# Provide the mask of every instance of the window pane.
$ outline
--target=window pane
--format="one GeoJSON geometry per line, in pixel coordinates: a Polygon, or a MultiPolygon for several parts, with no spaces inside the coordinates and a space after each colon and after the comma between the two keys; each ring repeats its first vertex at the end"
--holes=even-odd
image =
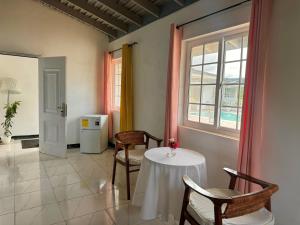
{"type": "Polygon", "coordinates": [[[120,103],[121,87],[121,73],[122,67],[121,60],[114,60],[113,63],[113,71],[112,69],[113,75],[113,87],[112,93],[113,107],[120,107],[120,103]]]}
{"type": "Polygon", "coordinates": [[[243,105],[243,101],[244,89],[244,85],[242,85],[240,86],[239,97],[239,107],[242,107],[243,105]]]}
{"type": "Polygon", "coordinates": [[[243,61],[242,64],[241,79],[241,83],[245,83],[245,79],[246,67],[246,61],[243,61]]]}
{"type": "Polygon", "coordinates": [[[241,59],[241,50],[242,38],[234,38],[236,39],[229,40],[225,42],[225,60],[226,62],[230,61],[239,60],[241,59]]]}
{"type": "Polygon", "coordinates": [[[238,130],[240,130],[241,124],[242,110],[240,107],[238,110],[238,130]]]}
{"type": "Polygon", "coordinates": [[[238,94],[239,86],[237,85],[223,85],[222,88],[222,106],[228,106],[237,107],[238,102],[238,94]]]}
{"type": "Polygon", "coordinates": [[[121,94],[121,86],[118,86],[118,95],[120,98],[121,94]]]}
{"type": "Polygon", "coordinates": [[[200,103],[200,92],[201,88],[200,87],[202,86],[198,85],[192,85],[191,87],[190,85],[189,92],[189,103],[200,103]]]}
{"type": "Polygon", "coordinates": [[[218,64],[211,64],[207,65],[204,65],[203,72],[203,79],[202,83],[205,84],[216,84],[217,76],[217,68],[218,64]]]}
{"type": "Polygon", "coordinates": [[[214,113],[215,107],[213,106],[201,105],[201,111],[200,122],[203,123],[209,124],[213,125],[214,123],[214,113]]]}
{"type": "Polygon", "coordinates": [[[120,106],[120,97],[115,97],[115,106],[120,106]]]}
{"type": "Polygon", "coordinates": [[[215,104],[215,99],[216,85],[202,85],[202,89],[201,102],[203,104],[215,104]]]}
{"type": "Polygon", "coordinates": [[[212,42],[214,43],[205,44],[204,49],[204,63],[213,63],[218,61],[218,54],[219,42],[212,42]]]}
{"type": "Polygon", "coordinates": [[[240,62],[235,62],[231,63],[225,63],[224,73],[223,82],[226,83],[239,83],[240,69],[240,62]]]}
{"type": "Polygon", "coordinates": [[[220,119],[220,126],[223,127],[234,129],[236,129],[237,113],[237,108],[229,108],[223,107],[221,108],[220,119]]]}
{"type": "Polygon", "coordinates": [[[115,77],[115,85],[121,85],[121,81],[120,80],[121,76],[117,75],[115,77]]]}
{"type": "Polygon", "coordinates": [[[195,67],[191,67],[190,76],[190,84],[201,84],[202,70],[202,66],[193,66],[195,67]]]}
{"type": "Polygon", "coordinates": [[[188,113],[188,120],[190,121],[199,122],[199,114],[200,106],[195,104],[189,104],[188,113]]]}
{"type": "Polygon", "coordinates": [[[248,36],[244,36],[243,39],[243,59],[246,59],[247,58],[248,44],[248,36]]]}
{"type": "Polygon", "coordinates": [[[114,86],[114,89],[113,96],[116,97],[119,95],[118,92],[118,86],[114,86]]]}
{"type": "Polygon", "coordinates": [[[203,60],[203,45],[199,46],[192,48],[191,57],[191,65],[198,65],[204,63],[202,62],[203,60]]]}

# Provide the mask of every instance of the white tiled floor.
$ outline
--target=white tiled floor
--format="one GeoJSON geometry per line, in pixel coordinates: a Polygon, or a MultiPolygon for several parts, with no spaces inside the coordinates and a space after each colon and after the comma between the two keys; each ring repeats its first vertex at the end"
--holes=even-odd
{"type": "MultiPolygon", "coordinates": [[[[117,179],[115,187],[111,185],[112,159],[112,149],[100,154],[86,155],[80,154],[78,149],[73,150],[68,152],[66,160],[39,153],[38,148],[26,149],[21,149],[20,141],[16,141],[9,145],[0,145],[0,225],[115,225],[157,225],[164,225],[159,220],[149,221],[144,221],[139,218],[139,209],[133,206],[126,199],[125,179],[124,169],[120,168],[117,169],[117,179]]],[[[136,176],[132,180],[132,189],[134,188],[136,176]]]]}

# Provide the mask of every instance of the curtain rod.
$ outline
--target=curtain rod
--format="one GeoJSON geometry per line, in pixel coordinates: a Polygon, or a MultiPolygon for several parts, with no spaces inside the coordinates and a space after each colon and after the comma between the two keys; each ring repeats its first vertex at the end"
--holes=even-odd
{"type": "Polygon", "coordinates": [[[15,56],[29,58],[39,58],[39,56],[37,55],[27,54],[23,53],[11,52],[4,51],[0,51],[0,55],[15,56]]]}
{"type": "Polygon", "coordinates": [[[234,8],[243,4],[252,1],[250,0],[245,0],[243,1],[238,3],[227,7],[217,11],[211,13],[206,15],[192,20],[176,26],[177,29],[184,26],[189,24],[203,19],[219,13],[222,12],[226,11],[230,9],[234,8]]]}
{"type": "MultiPolygon", "coordinates": [[[[111,51],[109,51],[109,54],[111,54],[117,51],[122,50],[122,47],[111,51]]],[[[129,46],[133,46],[139,43],[135,42],[134,42],[127,45],[129,46]]]]}

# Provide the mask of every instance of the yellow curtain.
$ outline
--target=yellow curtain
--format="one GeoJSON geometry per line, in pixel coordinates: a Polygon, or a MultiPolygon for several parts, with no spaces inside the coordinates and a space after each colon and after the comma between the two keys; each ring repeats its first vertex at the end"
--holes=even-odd
{"type": "Polygon", "coordinates": [[[125,44],[122,48],[122,64],[121,85],[121,92],[120,113],[120,131],[128,131],[133,130],[133,75],[132,54],[132,47],[127,44],[125,44]]]}

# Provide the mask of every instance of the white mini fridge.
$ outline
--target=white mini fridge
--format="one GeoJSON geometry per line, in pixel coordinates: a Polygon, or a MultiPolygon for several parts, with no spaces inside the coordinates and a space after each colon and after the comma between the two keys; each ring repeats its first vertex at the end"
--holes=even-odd
{"type": "Polygon", "coordinates": [[[80,119],[80,152],[83,153],[100,153],[106,150],[108,145],[108,116],[106,115],[85,115],[87,116],[82,116],[80,119]]]}

